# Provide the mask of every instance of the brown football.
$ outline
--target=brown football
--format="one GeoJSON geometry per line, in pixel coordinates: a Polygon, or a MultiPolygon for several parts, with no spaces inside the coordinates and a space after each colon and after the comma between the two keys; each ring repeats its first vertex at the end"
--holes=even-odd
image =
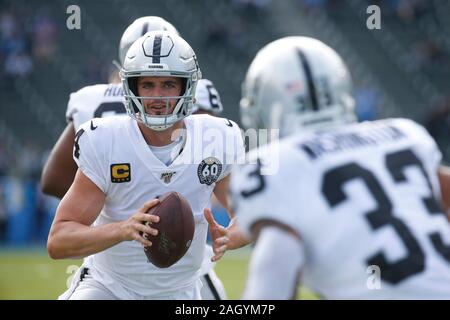
{"type": "Polygon", "coordinates": [[[194,235],[195,225],[192,210],[188,202],[183,196],[176,192],[169,192],[159,197],[160,203],[147,212],[160,217],[160,221],[152,226],[154,228],[158,230],[158,235],[156,236],[146,234],[144,235],[148,240],[152,242],[152,246],[143,248],[149,262],[160,268],[168,268],[182,258],[190,247],[194,235]]]}

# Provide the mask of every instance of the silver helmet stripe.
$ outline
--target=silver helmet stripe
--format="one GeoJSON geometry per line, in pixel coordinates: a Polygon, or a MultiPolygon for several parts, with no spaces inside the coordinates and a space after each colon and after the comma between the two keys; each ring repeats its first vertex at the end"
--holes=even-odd
{"type": "Polygon", "coordinates": [[[310,97],[312,108],[315,111],[319,110],[319,108],[317,98],[317,93],[314,80],[312,74],[310,66],[306,57],[304,53],[298,48],[297,49],[297,50],[304,73],[306,77],[308,88],[308,90],[310,97]]]}

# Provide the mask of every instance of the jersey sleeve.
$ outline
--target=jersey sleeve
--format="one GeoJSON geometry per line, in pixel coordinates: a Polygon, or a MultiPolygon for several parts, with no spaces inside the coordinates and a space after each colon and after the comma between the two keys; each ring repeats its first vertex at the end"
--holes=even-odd
{"type": "Polygon", "coordinates": [[[236,166],[232,171],[230,187],[232,198],[233,209],[236,215],[238,224],[241,229],[247,237],[250,237],[252,225],[261,220],[272,220],[290,227],[299,232],[298,224],[299,212],[299,208],[306,208],[301,199],[301,194],[300,190],[289,188],[288,181],[295,181],[297,173],[293,170],[287,170],[288,164],[281,164],[276,174],[273,173],[265,175],[264,172],[271,172],[267,168],[272,166],[271,157],[258,156],[258,158],[254,157],[249,157],[248,164],[240,165],[236,166]]]}
{"type": "Polygon", "coordinates": [[[107,162],[104,155],[105,153],[103,147],[104,143],[100,143],[101,139],[100,135],[102,131],[98,130],[91,130],[90,126],[90,122],[86,122],[80,127],[75,136],[73,157],[79,168],[91,181],[97,185],[99,189],[106,193],[107,187],[107,172],[108,174],[107,162]]]}
{"type": "Polygon", "coordinates": [[[74,117],[75,115],[78,111],[76,104],[76,92],[72,92],[74,93],[71,93],[69,99],[66,111],[66,116],[65,114],[66,120],[66,122],[69,123],[74,121],[74,117]]]}
{"type": "Polygon", "coordinates": [[[75,130],[77,131],[83,123],[89,120],[93,117],[93,110],[89,110],[97,104],[97,88],[93,86],[89,86],[81,89],[76,92],[70,94],[66,115],[66,122],[73,122],[75,130]]]}
{"type": "Polygon", "coordinates": [[[218,179],[219,181],[228,176],[231,172],[233,168],[236,164],[242,163],[243,158],[244,160],[245,150],[244,143],[240,128],[236,123],[230,120],[225,120],[233,126],[227,125],[229,129],[225,134],[225,162],[223,170],[218,179]]]}

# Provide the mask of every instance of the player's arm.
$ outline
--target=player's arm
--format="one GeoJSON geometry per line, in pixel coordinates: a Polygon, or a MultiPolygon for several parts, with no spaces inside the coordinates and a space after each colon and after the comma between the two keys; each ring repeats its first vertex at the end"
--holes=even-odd
{"type": "Polygon", "coordinates": [[[72,157],[73,146],[73,142],[75,138],[75,132],[73,122],[70,122],[66,127],[51,152],[42,172],[41,181],[41,188],[44,193],[50,195],[55,196],[61,199],[66,193],[73,181],[78,167],[72,157]]]}
{"type": "Polygon", "coordinates": [[[250,242],[239,229],[237,226],[235,217],[233,212],[231,208],[229,192],[230,176],[232,175],[228,175],[217,183],[214,190],[214,194],[223,207],[226,209],[229,216],[231,220],[227,228],[229,240],[228,244],[227,249],[236,249],[246,245],[250,243],[250,242]]]}
{"type": "Polygon", "coordinates": [[[256,242],[249,265],[248,277],[243,297],[243,299],[262,299],[266,300],[273,299],[295,299],[297,292],[298,283],[300,271],[304,261],[304,249],[299,234],[288,226],[279,222],[271,220],[260,220],[253,225],[251,229],[252,238],[256,242]]]}
{"type": "Polygon", "coordinates": [[[226,210],[230,218],[230,219],[234,217],[234,214],[231,208],[230,201],[229,192],[228,194],[230,179],[230,174],[225,177],[217,182],[213,192],[216,198],[219,202],[226,210]]]}
{"type": "Polygon", "coordinates": [[[441,197],[443,209],[444,211],[447,215],[450,221],[450,167],[442,165],[441,165],[438,170],[438,174],[441,191],[441,197]]]}
{"type": "Polygon", "coordinates": [[[249,242],[237,226],[233,213],[231,209],[228,191],[230,178],[230,175],[217,182],[214,190],[214,194],[220,203],[226,210],[231,219],[229,226],[225,228],[217,223],[209,209],[205,209],[204,213],[209,225],[209,229],[213,243],[213,249],[215,256],[211,259],[215,261],[219,260],[227,250],[237,249],[248,244],[249,242]]]}
{"type": "Polygon", "coordinates": [[[153,206],[159,203],[157,199],[145,203],[141,209],[127,220],[94,227],[91,226],[99,214],[105,202],[105,194],[80,170],[78,170],[73,183],[59,205],[48,238],[47,247],[50,257],[54,259],[74,258],[83,257],[102,251],[123,241],[135,240],[146,246],[150,246],[151,242],[144,238],[140,232],[156,235],[158,231],[143,224],[147,221],[154,223],[158,222],[159,217],[145,213],[153,206]]]}

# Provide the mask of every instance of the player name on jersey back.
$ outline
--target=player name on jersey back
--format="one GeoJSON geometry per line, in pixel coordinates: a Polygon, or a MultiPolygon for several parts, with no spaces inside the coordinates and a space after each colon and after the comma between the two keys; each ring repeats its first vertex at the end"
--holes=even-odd
{"type": "Polygon", "coordinates": [[[103,96],[112,96],[114,97],[121,96],[119,97],[123,96],[123,88],[121,85],[111,84],[110,83],[104,92],[103,96]]]}
{"type": "Polygon", "coordinates": [[[308,156],[311,159],[315,159],[319,158],[325,154],[330,154],[338,152],[344,152],[347,150],[351,150],[398,141],[407,137],[405,133],[393,125],[382,123],[375,125],[369,126],[363,131],[358,128],[354,127],[346,132],[338,131],[327,131],[320,133],[318,133],[311,138],[301,142],[300,147],[308,156]]]}

